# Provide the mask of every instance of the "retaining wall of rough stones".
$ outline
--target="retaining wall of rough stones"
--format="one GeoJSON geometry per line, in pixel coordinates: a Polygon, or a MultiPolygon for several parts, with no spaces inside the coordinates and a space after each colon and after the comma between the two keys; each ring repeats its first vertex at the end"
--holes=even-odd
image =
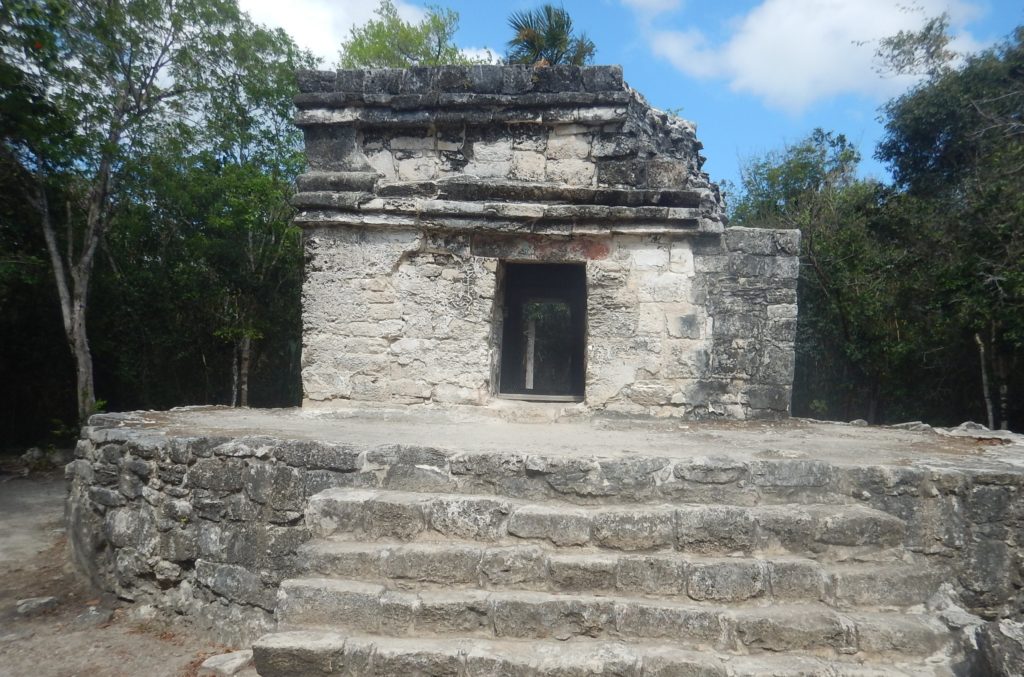
{"type": "MultiPolygon", "coordinates": [[[[93,416],[67,470],[71,485],[66,517],[74,563],[99,586],[125,599],[189,618],[222,642],[244,644],[272,627],[277,586],[302,567],[297,549],[311,537],[303,515],[309,497],[331,486],[504,495],[533,500],[554,499],[582,504],[679,503],[720,503],[723,516],[716,538],[743,539],[746,524],[728,518],[728,505],[792,504],[856,502],[891,513],[907,522],[905,548],[947,568],[966,606],[983,616],[1020,618],[1024,609],[1024,500],[1024,477],[1020,473],[939,468],[875,466],[858,468],[805,459],[744,459],[725,457],[662,458],[658,457],[601,458],[528,453],[448,452],[424,446],[354,445],[269,438],[168,435],[158,429],[137,429],[145,414],[93,416]]],[[[806,537],[809,552],[815,550],[810,530],[786,535],[796,543],[806,537]]],[[[855,521],[842,527],[856,531],[855,521]]]]}

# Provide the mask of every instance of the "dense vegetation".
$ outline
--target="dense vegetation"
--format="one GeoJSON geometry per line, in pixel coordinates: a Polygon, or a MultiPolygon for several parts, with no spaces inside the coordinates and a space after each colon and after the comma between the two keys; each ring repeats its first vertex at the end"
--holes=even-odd
{"type": "Polygon", "coordinates": [[[96,409],[162,408],[185,403],[290,404],[298,401],[300,250],[287,199],[302,162],[300,134],[291,124],[294,70],[315,63],[283,33],[253,25],[231,0],[134,0],[130,3],[87,0],[13,0],[0,7],[0,64],[2,144],[0,148],[0,337],[0,400],[7,445],[36,441],[55,429],[74,429],[76,422],[96,409]]]}
{"type": "Polygon", "coordinates": [[[479,63],[478,59],[465,54],[453,41],[458,26],[459,16],[454,10],[429,6],[423,19],[416,23],[403,20],[391,0],[382,0],[375,12],[376,17],[364,24],[352,28],[348,37],[341,44],[339,68],[391,67],[400,68],[479,63]]]}
{"type": "MultiPolygon", "coordinates": [[[[294,70],[315,63],[283,33],[254,25],[231,0],[9,0],[0,6],[0,379],[1,447],[18,447],[71,431],[89,412],[210,403],[262,406],[292,405],[299,401],[301,247],[287,202],[302,161],[300,135],[291,125],[294,70]]],[[[887,134],[877,153],[893,168],[895,182],[887,185],[856,179],[858,152],[839,134],[817,130],[804,141],[748,164],[731,214],[736,224],[799,227],[804,233],[798,361],[794,405],[795,414],[882,422],[915,419],[948,424],[970,418],[1020,428],[1024,425],[1024,225],[1024,43],[1021,29],[1004,45],[954,66],[943,47],[941,22],[928,34],[898,36],[886,46],[894,68],[923,67],[923,84],[885,106],[887,134]]],[[[376,21],[354,31],[343,44],[343,65],[400,65],[469,62],[452,41],[458,15],[435,7],[419,25],[405,22],[383,1],[376,21]]],[[[511,24],[544,28],[539,42],[517,28],[509,49],[525,59],[589,60],[594,48],[562,15],[513,15],[511,24]]]]}
{"type": "Polygon", "coordinates": [[[801,228],[803,236],[794,414],[843,419],[862,417],[876,423],[916,419],[945,424],[971,419],[996,427],[1024,428],[1024,176],[1024,29],[1018,29],[1006,43],[954,66],[946,45],[943,19],[937,19],[918,34],[900,34],[883,45],[882,57],[899,69],[917,68],[926,76],[920,85],[883,107],[886,133],[876,152],[894,171],[892,186],[855,178],[859,155],[842,136],[817,130],[803,141],[748,164],[732,208],[733,224],[801,228]]]}

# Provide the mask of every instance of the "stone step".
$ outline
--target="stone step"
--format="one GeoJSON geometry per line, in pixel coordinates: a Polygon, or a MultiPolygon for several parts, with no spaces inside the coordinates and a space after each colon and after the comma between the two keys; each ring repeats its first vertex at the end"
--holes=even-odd
{"type": "Polygon", "coordinates": [[[622,677],[952,677],[949,662],[943,657],[913,663],[867,662],[800,655],[759,654],[755,656],[737,656],[708,651],[695,652],[656,646],[592,640],[560,642],[465,639],[414,639],[342,634],[329,631],[308,630],[276,633],[261,637],[254,645],[255,662],[261,677],[304,677],[326,675],[370,677],[404,675],[443,677],[581,677],[593,674],[622,677]]]}
{"type": "MultiPolygon", "coordinates": [[[[791,503],[845,503],[853,500],[870,501],[873,495],[897,484],[914,487],[931,486],[932,472],[920,468],[871,465],[839,465],[818,459],[771,456],[770,449],[760,454],[663,455],[638,432],[633,446],[624,441],[621,447],[604,443],[599,439],[618,431],[590,431],[600,443],[591,445],[579,437],[562,440],[561,451],[557,435],[542,444],[521,444],[533,450],[476,450],[471,441],[445,446],[302,443],[286,446],[275,452],[278,459],[292,466],[306,468],[305,489],[309,495],[330,487],[381,488],[392,490],[501,495],[533,500],[555,499],[585,505],[676,502],[745,505],[791,503]]],[[[692,449],[683,432],[682,447],[692,449]]]]}
{"type": "Polygon", "coordinates": [[[466,586],[492,590],[522,589],[552,592],[583,592],[595,594],[638,594],[688,598],[697,601],[743,602],[749,600],[822,602],[835,607],[866,606],[896,608],[924,604],[936,591],[944,578],[944,572],[919,561],[892,563],[862,562],[823,562],[788,555],[768,558],[712,557],[674,553],[630,554],[591,548],[561,549],[535,545],[489,546],[471,541],[446,540],[410,542],[380,541],[367,543],[329,539],[312,541],[300,549],[298,558],[308,575],[368,581],[388,581],[388,586],[408,588],[422,585],[466,586]]]}
{"type": "Polygon", "coordinates": [[[698,504],[585,507],[551,501],[536,503],[493,496],[419,493],[334,488],[323,491],[310,498],[305,520],[313,535],[321,538],[336,534],[362,540],[393,539],[404,541],[439,536],[496,543],[549,542],[557,546],[586,546],[625,551],[646,551],[669,549],[695,553],[809,552],[841,556],[903,546],[905,522],[887,513],[857,504],[718,506],[698,504]]]}
{"type": "Polygon", "coordinates": [[[746,653],[764,651],[814,651],[837,655],[869,655],[928,656],[941,648],[949,640],[946,628],[929,617],[907,613],[839,612],[819,604],[726,607],[718,604],[680,603],[671,600],[544,593],[540,592],[442,589],[405,592],[370,583],[324,578],[284,580],[278,594],[277,617],[281,630],[316,627],[404,637],[469,636],[499,639],[568,639],[578,637],[640,641],[662,640],[680,648],[746,653]]]}

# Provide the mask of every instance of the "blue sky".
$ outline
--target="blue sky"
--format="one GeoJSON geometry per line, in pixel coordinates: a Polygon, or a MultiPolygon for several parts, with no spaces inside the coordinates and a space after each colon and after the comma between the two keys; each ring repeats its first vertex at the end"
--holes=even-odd
{"type": "MultiPolygon", "coordinates": [[[[914,83],[910,78],[883,78],[873,71],[872,57],[877,39],[904,29],[918,28],[926,18],[946,11],[951,15],[957,50],[976,51],[1004,39],[1018,24],[1024,24],[1024,3],[1008,0],[767,0],[704,2],[689,0],[564,0],[563,6],[598,47],[595,63],[622,64],[626,81],[658,108],[679,110],[679,114],[696,123],[707,161],[704,167],[713,180],[738,182],[741,165],[748,159],[799,140],[817,126],[845,134],[863,154],[862,175],[888,179],[886,169],[871,157],[884,128],[878,121],[879,106],[914,83]]],[[[329,67],[337,57],[337,46],[352,27],[370,19],[377,0],[240,0],[240,5],[258,21],[287,29],[299,44],[322,56],[329,67]]],[[[511,12],[539,7],[539,1],[434,0],[460,13],[460,28],[455,41],[465,49],[489,48],[502,55],[510,33],[506,21],[511,12]]],[[[396,1],[400,14],[411,19],[421,15],[428,2],[396,1]]]]}

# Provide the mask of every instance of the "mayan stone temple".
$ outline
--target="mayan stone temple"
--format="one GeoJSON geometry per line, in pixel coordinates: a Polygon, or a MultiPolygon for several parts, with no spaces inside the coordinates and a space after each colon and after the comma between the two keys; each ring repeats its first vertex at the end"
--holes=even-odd
{"type": "Polygon", "coordinates": [[[726,228],[721,196],[705,175],[693,124],[653,109],[623,82],[619,67],[534,68],[509,66],[316,73],[302,80],[298,121],[306,136],[308,171],[299,179],[296,222],[305,228],[308,266],[304,295],[303,383],[308,405],[353,402],[487,404],[497,398],[582,401],[590,409],[640,414],[743,418],[784,416],[788,411],[793,370],[799,232],[726,228]]]}
{"type": "Polygon", "coordinates": [[[865,677],[1020,675],[1011,637],[1024,611],[1024,445],[1013,435],[913,424],[888,428],[788,419],[797,317],[798,232],[728,227],[720,194],[703,173],[694,125],[651,108],[615,68],[476,66],[301,73],[297,123],[305,133],[308,166],[294,198],[307,252],[303,304],[303,407],[284,411],[205,407],[92,416],[66,472],[71,483],[66,514],[71,558],[98,589],[115,594],[132,612],[190,623],[240,652],[215,659],[205,674],[274,677],[386,676],[865,677]]]}

